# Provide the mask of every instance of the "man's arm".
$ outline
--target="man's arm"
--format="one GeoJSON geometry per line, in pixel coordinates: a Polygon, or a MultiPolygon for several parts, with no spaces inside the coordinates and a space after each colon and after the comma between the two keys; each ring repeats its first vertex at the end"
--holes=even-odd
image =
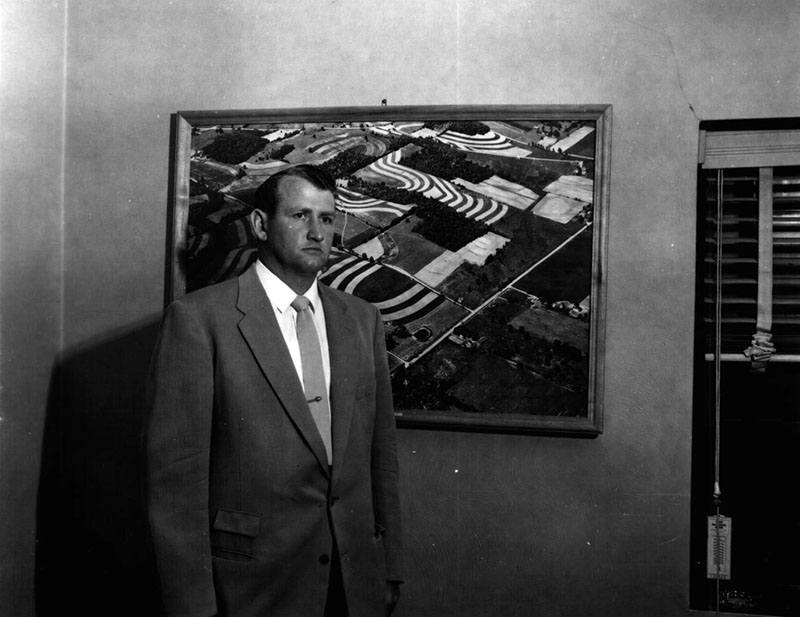
{"type": "Polygon", "coordinates": [[[397,454],[395,420],[388,363],[385,345],[384,328],[379,312],[375,309],[375,318],[373,350],[375,360],[376,392],[376,412],[373,437],[371,467],[373,480],[373,500],[376,522],[384,530],[383,539],[387,572],[387,580],[396,583],[403,581],[403,546],[399,494],[399,472],[397,454]]]}
{"type": "Polygon", "coordinates": [[[216,614],[216,603],[212,577],[210,544],[208,534],[209,459],[214,381],[211,348],[207,335],[187,305],[177,302],[167,308],[152,364],[148,393],[149,414],[146,443],[146,488],[148,512],[166,617],[204,617],[216,614]]]}

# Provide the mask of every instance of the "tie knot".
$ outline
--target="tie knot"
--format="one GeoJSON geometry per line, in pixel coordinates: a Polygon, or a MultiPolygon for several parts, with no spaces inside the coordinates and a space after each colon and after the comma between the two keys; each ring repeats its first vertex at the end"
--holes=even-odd
{"type": "Polygon", "coordinates": [[[299,313],[306,309],[310,308],[311,304],[309,300],[305,296],[299,295],[292,301],[291,306],[299,313]]]}

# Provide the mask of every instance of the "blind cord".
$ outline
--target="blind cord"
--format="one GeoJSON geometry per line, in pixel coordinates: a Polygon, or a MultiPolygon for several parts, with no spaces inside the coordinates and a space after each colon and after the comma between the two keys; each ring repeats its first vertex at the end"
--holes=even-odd
{"type": "Polygon", "coordinates": [[[714,498],[718,500],[721,493],[719,484],[720,474],[720,431],[719,427],[721,414],[721,343],[722,335],[721,330],[722,312],[722,243],[723,191],[722,187],[723,181],[723,172],[720,168],[717,173],[716,233],[715,284],[716,288],[715,301],[715,361],[714,365],[715,373],[715,435],[714,458],[714,498]]]}
{"type": "MultiPolygon", "coordinates": [[[[721,343],[722,335],[721,331],[722,313],[722,255],[723,181],[724,177],[723,170],[719,169],[717,173],[716,221],[715,296],[715,359],[714,363],[715,383],[715,425],[714,448],[714,476],[713,499],[716,519],[715,523],[716,547],[720,546],[721,539],[720,534],[721,525],[720,516],[721,495],[720,480],[720,437],[721,407],[721,343]]],[[[720,604],[720,573],[721,565],[719,559],[715,559],[716,571],[715,612],[719,616],[720,604]]]]}

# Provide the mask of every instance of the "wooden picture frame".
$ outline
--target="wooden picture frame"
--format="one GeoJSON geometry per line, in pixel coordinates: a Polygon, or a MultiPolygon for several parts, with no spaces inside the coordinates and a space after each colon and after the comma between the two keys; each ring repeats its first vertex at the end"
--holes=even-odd
{"type": "Polygon", "coordinates": [[[246,216],[254,190],[276,170],[298,163],[324,164],[337,179],[337,231],[329,267],[321,274],[321,281],[375,303],[385,320],[398,426],[409,427],[584,436],[601,434],[605,312],[605,272],[612,110],[611,105],[389,106],[370,107],[187,111],[172,114],[171,154],[165,299],[167,303],[194,289],[240,274],[256,257],[246,216]]]}

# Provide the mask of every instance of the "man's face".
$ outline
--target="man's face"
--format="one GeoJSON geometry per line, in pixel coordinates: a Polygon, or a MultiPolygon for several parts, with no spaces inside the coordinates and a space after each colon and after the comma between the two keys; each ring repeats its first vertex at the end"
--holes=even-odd
{"type": "Polygon", "coordinates": [[[327,262],[333,242],[335,214],[334,197],[330,192],[316,188],[304,178],[290,177],[283,180],[279,188],[277,205],[273,214],[265,218],[267,240],[263,255],[266,266],[291,287],[296,285],[304,286],[303,292],[327,262]]]}

